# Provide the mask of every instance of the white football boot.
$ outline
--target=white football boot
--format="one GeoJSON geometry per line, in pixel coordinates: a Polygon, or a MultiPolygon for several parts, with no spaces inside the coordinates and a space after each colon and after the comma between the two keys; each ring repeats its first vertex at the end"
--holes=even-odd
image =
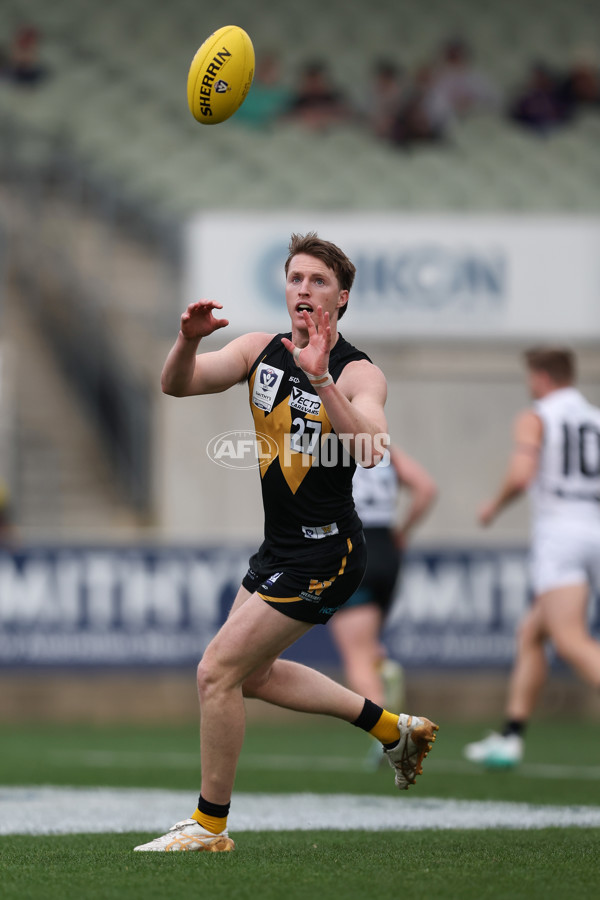
{"type": "Polygon", "coordinates": [[[400,714],[398,722],[398,728],[400,736],[398,744],[390,749],[384,748],[384,753],[387,757],[391,766],[396,770],[395,783],[399,790],[407,790],[416,780],[416,776],[422,773],[422,764],[424,759],[428,754],[435,740],[439,726],[426,718],[400,714]]]}
{"type": "Polygon", "coordinates": [[[504,735],[493,732],[483,739],[466,745],[463,750],[464,756],[470,761],[482,764],[490,768],[511,768],[519,764],[523,757],[523,738],[516,734],[504,735]]]}
{"type": "Polygon", "coordinates": [[[161,852],[190,851],[228,852],[233,850],[235,845],[226,830],[216,835],[207,832],[193,819],[186,819],[177,823],[165,834],[147,843],[135,847],[134,851],[156,851],[161,852]]]}

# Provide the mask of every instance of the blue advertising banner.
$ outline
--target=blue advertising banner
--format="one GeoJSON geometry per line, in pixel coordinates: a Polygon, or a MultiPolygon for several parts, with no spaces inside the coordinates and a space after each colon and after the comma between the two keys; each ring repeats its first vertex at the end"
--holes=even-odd
{"type": "MultiPolygon", "coordinates": [[[[34,548],[0,553],[0,667],[92,667],[193,666],[224,619],[245,573],[252,548],[34,548]]],[[[407,555],[384,635],[391,656],[410,666],[508,666],[513,656],[515,628],[530,600],[526,551],[520,548],[500,550],[467,549],[413,550],[407,555]]],[[[339,664],[327,627],[317,626],[286,654],[290,658],[324,667],[339,664]]],[[[596,595],[589,606],[593,633],[600,639],[600,601],[596,595]]]]}

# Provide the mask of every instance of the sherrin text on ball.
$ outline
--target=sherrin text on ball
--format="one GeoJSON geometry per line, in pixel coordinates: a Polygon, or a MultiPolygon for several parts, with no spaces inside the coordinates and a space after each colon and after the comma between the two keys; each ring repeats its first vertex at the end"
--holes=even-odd
{"type": "Polygon", "coordinates": [[[222,27],[209,36],[199,48],[192,61],[188,75],[187,92],[189,109],[196,120],[205,124],[218,124],[231,117],[242,104],[251,86],[254,74],[255,56],[253,45],[249,35],[239,26],[232,25],[222,27]]]}

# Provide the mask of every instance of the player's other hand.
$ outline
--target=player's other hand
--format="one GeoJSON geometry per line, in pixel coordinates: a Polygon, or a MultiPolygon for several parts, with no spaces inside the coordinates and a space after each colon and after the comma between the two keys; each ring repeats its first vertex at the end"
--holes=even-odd
{"type": "Polygon", "coordinates": [[[189,305],[181,317],[181,333],[187,339],[196,339],[208,336],[218,329],[225,327],[230,323],[227,319],[218,319],[213,316],[213,309],[222,309],[222,304],[209,300],[201,300],[189,305]]]}

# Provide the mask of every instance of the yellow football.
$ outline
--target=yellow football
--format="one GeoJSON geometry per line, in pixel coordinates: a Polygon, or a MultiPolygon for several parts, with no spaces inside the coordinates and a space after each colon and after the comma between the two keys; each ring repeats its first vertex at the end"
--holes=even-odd
{"type": "Polygon", "coordinates": [[[222,27],[209,36],[195,54],[190,67],[187,84],[187,93],[189,109],[196,120],[205,124],[218,124],[231,117],[243,102],[250,88],[254,76],[255,56],[253,45],[249,35],[239,26],[232,25],[222,27]]]}

